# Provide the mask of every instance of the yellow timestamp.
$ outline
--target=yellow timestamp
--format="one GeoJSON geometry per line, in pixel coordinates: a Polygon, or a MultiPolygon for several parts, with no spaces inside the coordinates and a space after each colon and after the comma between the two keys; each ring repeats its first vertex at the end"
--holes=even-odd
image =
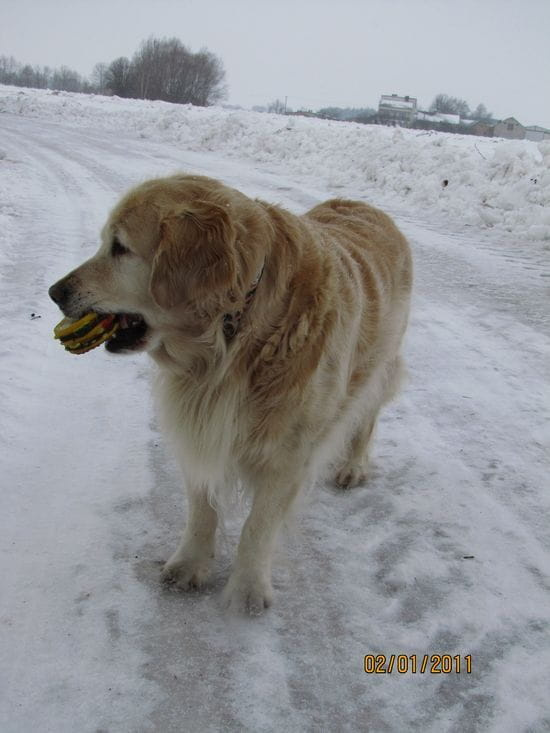
{"type": "Polygon", "coordinates": [[[390,674],[394,672],[400,674],[415,673],[424,674],[449,674],[472,673],[472,655],[430,654],[418,655],[392,654],[388,655],[382,654],[366,654],[364,658],[364,673],[369,674],[390,674]]]}

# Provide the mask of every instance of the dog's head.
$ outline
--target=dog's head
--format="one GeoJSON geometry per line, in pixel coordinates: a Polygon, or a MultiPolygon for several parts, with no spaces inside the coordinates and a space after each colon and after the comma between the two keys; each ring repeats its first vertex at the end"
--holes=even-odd
{"type": "Polygon", "coordinates": [[[263,255],[250,249],[250,222],[254,220],[251,210],[258,205],[246,197],[212,179],[182,175],[147,182],[129,192],[112,211],[102,231],[102,243],[97,254],[50,287],[49,294],[67,317],[78,318],[89,311],[118,314],[120,327],[114,337],[106,343],[110,351],[131,351],[157,348],[172,328],[200,331],[200,320],[210,322],[239,300],[263,255]]]}

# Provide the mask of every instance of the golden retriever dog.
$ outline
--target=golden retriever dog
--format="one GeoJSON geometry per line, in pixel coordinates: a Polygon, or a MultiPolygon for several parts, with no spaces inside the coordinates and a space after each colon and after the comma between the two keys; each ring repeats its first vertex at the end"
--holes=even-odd
{"type": "Polygon", "coordinates": [[[95,255],[50,288],[50,295],[67,317],[78,318],[89,311],[118,314],[119,330],[105,345],[110,352],[147,351],[159,367],[156,390],[163,426],[172,438],[185,480],[188,502],[187,522],[179,545],[162,570],[162,580],[180,589],[199,588],[209,577],[215,550],[215,535],[224,492],[237,485],[251,497],[251,510],[242,530],[234,566],[221,598],[229,608],[260,614],[272,601],[271,564],[276,535],[300,488],[330,470],[339,487],[352,487],[366,480],[368,446],[379,410],[396,392],[401,371],[400,345],[407,325],[412,277],[411,254],[406,240],[386,214],[362,202],[335,199],[319,205],[301,216],[245,195],[211,178],[183,174],[142,183],[124,196],[111,213],[102,232],[102,244],[95,255]]]}

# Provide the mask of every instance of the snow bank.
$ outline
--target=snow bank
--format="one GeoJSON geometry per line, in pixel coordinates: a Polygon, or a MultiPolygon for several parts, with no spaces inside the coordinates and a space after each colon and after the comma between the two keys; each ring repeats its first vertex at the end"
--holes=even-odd
{"type": "Polygon", "coordinates": [[[311,180],[337,194],[361,196],[405,210],[446,217],[456,223],[494,229],[521,239],[550,243],[550,142],[512,141],[394,128],[229,110],[215,107],[201,108],[163,103],[0,86],[0,112],[62,121],[79,126],[129,132],[142,137],[174,143],[193,152],[211,151],[268,164],[272,168],[284,168],[285,174],[311,180]]]}

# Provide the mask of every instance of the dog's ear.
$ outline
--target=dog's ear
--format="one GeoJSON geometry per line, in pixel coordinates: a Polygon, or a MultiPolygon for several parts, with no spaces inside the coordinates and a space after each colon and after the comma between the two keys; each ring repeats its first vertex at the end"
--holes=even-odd
{"type": "Polygon", "coordinates": [[[234,287],[236,279],[236,254],[235,250],[236,230],[225,207],[205,201],[198,200],[165,218],[161,223],[161,239],[153,261],[150,283],[150,291],[154,300],[160,307],[168,309],[186,300],[203,300],[207,295],[234,287]]]}

